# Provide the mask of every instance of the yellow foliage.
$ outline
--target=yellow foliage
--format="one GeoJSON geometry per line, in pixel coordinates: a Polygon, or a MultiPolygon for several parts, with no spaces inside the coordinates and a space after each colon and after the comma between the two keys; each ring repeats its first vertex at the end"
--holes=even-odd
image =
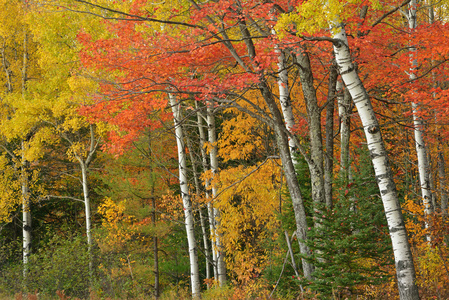
{"type": "Polygon", "coordinates": [[[222,243],[227,253],[226,263],[229,270],[234,273],[239,281],[245,282],[259,275],[267,262],[266,253],[261,243],[270,238],[270,234],[278,225],[275,216],[275,212],[279,202],[280,173],[279,166],[275,161],[269,160],[256,167],[246,168],[242,166],[221,171],[219,175],[214,178],[214,182],[219,186],[219,195],[213,205],[221,211],[219,231],[222,243]]]}
{"type": "Polygon", "coordinates": [[[406,198],[404,209],[408,215],[406,219],[406,225],[411,245],[414,258],[417,278],[416,282],[420,290],[421,297],[425,297],[431,295],[443,295],[443,292],[449,289],[449,253],[445,239],[447,240],[447,231],[444,217],[436,213],[425,217],[422,205],[418,204],[412,199],[406,198]],[[425,223],[428,223],[428,230],[425,229],[425,223]],[[430,237],[430,242],[426,239],[428,234],[430,237]]]}
{"type": "MultiPolygon", "coordinates": [[[[283,38],[286,34],[286,30],[293,30],[300,35],[311,35],[321,30],[329,28],[329,23],[337,19],[343,21],[347,18],[353,16],[354,12],[352,8],[348,8],[349,5],[360,5],[365,1],[359,0],[347,0],[343,1],[339,0],[313,0],[311,1],[303,1],[300,5],[296,7],[296,12],[281,15],[275,28],[280,38],[283,38]]],[[[380,9],[382,6],[379,0],[372,0],[371,3],[373,8],[380,9]]]]}
{"type": "Polygon", "coordinates": [[[0,222],[7,222],[11,221],[11,213],[21,201],[21,188],[20,181],[13,167],[8,162],[8,160],[3,154],[0,158],[0,218],[0,222]]]}
{"type": "Polygon", "coordinates": [[[130,216],[124,214],[126,206],[125,205],[126,201],[116,203],[110,198],[106,198],[102,204],[98,208],[98,213],[103,216],[102,227],[107,230],[106,238],[102,242],[103,250],[108,249],[112,249],[117,250],[121,248],[126,246],[126,244],[136,233],[135,226],[132,225],[134,218],[130,216]],[[126,226],[122,226],[125,224],[126,226]]]}
{"type": "MultiPolygon", "coordinates": [[[[228,109],[224,112],[234,116],[221,124],[222,129],[218,141],[218,156],[224,159],[224,161],[235,160],[248,160],[248,159],[260,156],[264,149],[268,147],[266,139],[267,135],[272,131],[265,124],[236,109],[228,109]]],[[[266,110],[266,105],[262,98],[256,93],[252,91],[245,95],[253,104],[261,109],[266,110]]],[[[240,106],[241,106],[251,111],[255,110],[252,106],[246,102],[238,100],[240,106]]]]}

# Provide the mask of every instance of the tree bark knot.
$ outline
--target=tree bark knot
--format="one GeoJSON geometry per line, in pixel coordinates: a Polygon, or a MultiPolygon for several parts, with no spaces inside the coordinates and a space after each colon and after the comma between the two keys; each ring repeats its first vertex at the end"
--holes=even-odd
{"type": "Polygon", "coordinates": [[[375,125],[370,126],[368,128],[368,132],[371,134],[375,134],[379,132],[379,126],[375,125]]]}

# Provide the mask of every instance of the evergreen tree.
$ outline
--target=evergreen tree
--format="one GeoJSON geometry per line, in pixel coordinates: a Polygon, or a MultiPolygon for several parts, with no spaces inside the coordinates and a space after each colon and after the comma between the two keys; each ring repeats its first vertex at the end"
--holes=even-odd
{"type": "Polygon", "coordinates": [[[303,280],[303,284],[325,297],[347,293],[352,294],[358,294],[362,292],[357,289],[363,284],[375,285],[383,283],[388,277],[382,266],[392,264],[392,256],[387,227],[381,200],[375,180],[374,174],[366,150],[360,152],[360,161],[356,168],[353,181],[347,184],[338,179],[336,183],[338,196],[332,209],[323,207],[314,211],[313,216],[320,225],[310,229],[308,234],[311,238],[307,242],[313,253],[309,259],[315,267],[313,275],[314,281],[303,280]]]}

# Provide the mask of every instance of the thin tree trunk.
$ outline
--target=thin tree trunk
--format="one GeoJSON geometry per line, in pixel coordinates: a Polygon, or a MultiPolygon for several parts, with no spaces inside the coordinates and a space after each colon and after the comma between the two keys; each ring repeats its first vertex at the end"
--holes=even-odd
{"type": "Polygon", "coordinates": [[[87,174],[88,170],[88,166],[86,166],[85,162],[80,162],[81,171],[82,175],[82,183],[85,211],[86,234],[87,240],[89,259],[89,271],[91,283],[92,283],[93,269],[93,243],[91,229],[92,229],[91,220],[91,215],[90,200],[88,182],[88,178],[87,174]]]}
{"type": "MultiPolygon", "coordinates": [[[[159,299],[160,295],[159,280],[159,270],[158,249],[158,238],[155,234],[155,236],[153,236],[153,246],[154,260],[153,258],[154,266],[154,271],[153,271],[155,276],[154,285],[154,297],[155,299],[159,299]]],[[[156,199],[154,196],[154,186],[153,184],[152,201],[152,209],[153,207],[152,218],[153,226],[156,227],[156,199]]]]}
{"type": "MultiPolygon", "coordinates": [[[[287,130],[291,133],[295,125],[295,121],[294,117],[289,89],[288,75],[288,71],[286,67],[285,60],[285,56],[283,51],[279,47],[275,46],[275,50],[278,56],[278,70],[279,74],[278,77],[279,99],[281,106],[281,108],[287,130]]],[[[294,165],[297,165],[297,161],[295,157],[295,142],[289,138],[288,140],[290,153],[294,165]]],[[[273,29],[272,33],[275,33],[273,29]]]]}
{"type": "MultiPolygon", "coordinates": [[[[154,275],[154,291],[153,295],[156,300],[160,298],[160,288],[159,281],[160,274],[159,270],[158,241],[158,236],[155,234],[153,237],[153,255],[154,255],[153,259],[154,267],[153,271],[154,275]]],[[[156,212],[157,208],[155,192],[155,180],[153,176],[153,167],[150,160],[149,166],[151,182],[151,189],[152,211],[153,209],[151,216],[152,222],[155,229],[157,225],[157,214],[156,212]]],[[[149,157],[150,159],[151,147],[151,131],[149,131],[148,138],[149,138],[148,143],[149,157]]]]}
{"type": "MultiPolygon", "coordinates": [[[[290,154],[287,135],[284,130],[285,126],[280,112],[266,83],[262,81],[260,84],[260,90],[265,101],[271,113],[274,122],[273,127],[275,134],[283,168],[294,211],[300,253],[306,256],[310,256],[310,250],[304,242],[307,238],[307,223],[305,209],[299,185],[290,154]]],[[[303,258],[302,261],[303,273],[306,278],[311,279],[313,269],[312,265],[303,258]]]]}
{"type": "Polygon", "coordinates": [[[332,195],[333,195],[333,191],[332,187],[333,183],[333,175],[334,147],[334,115],[335,107],[336,85],[338,76],[337,67],[333,65],[330,70],[329,77],[328,92],[326,112],[326,150],[325,161],[324,178],[325,198],[326,208],[332,208],[333,204],[332,195]]]}
{"type": "Polygon", "coordinates": [[[310,143],[310,154],[311,158],[308,162],[311,177],[312,199],[315,205],[325,203],[324,170],[324,164],[322,138],[321,127],[321,109],[318,105],[318,101],[316,95],[316,90],[313,84],[314,80],[309,58],[308,53],[301,49],[296,57],[299,67],[298,69],[303,93],[306,104],[308,119],[310,143]]]}
{"type": "MultiPolygon", "coordinates": [[[[213,213],[213,209],[212,204],[210,200],[209,188],[209,180],[205,180],[205,187],[206,193],[205,191],[207,202],[207,208],[209,224],[210,233],[211,239],[212,265],[215,279],[218,280],[217,259],[217,255],[215,241],[213,237],[215,230],[215,225],[213,213]]],[[[203,118],[200,112],[198,111],[197,112],[198,128],[199,132],[202,162],[203,170],[206,171],[208,170],[207,157],[205,146],[206,137],[203,126],[203,118]]],[[[197,110],[198,110],[198,105],[195,102],[197,110]]]]}
{"type": "Polygon", "coordinates": [[[397,194],[396,188],[384,143],[381,134],[378,122],[367,93],[356,71],[350,55],[348,43],[344,26],[338,21],[334,20],[332,28],[332,35],[335,40],[334,45],[334,50],[341,77],[349,91],[356,106],[363,125],[367,142],[375,172],[385,211],[394,253],[400,300],[414,300],[419,299],[418,289],[415,282],[416,278],[413,259],[401,210],[397,194]]]}
{"type": "Polygon", "coordinates": [[[438,163],[438,171],[439,183],[440,201],[441,211],[444,219],[448,216],[448,191],[447,184],[446,180],[445,161],[444,153],[441,148],[441,139],[439,136],[438,163]]]}
{"type": "MultiPolygon", "coordinates": [[[[75,153],[75,156],[78,161],[80,165],[82,180],[81,180],[83,192],[85,211],[86,233],[88,249],[89,259],[89,264],[90,284],[93,285],[93,244],[91,218],[90,195],[89,187],[88,182],[88,174],[89,166],[93,159],[96,151],[98,147],[98,142],[95,137],[95,134],[93,125],[89,125],[90,135],[90,144],[86,159],[79,153],[75,153]]],[[[64,134],[62,136],[72,144],[74,143],[64,134]]]]}
{"type": "MultiPolygon", "coordinates": [[[[213,113],[213,108],[214,102],[210,100],[207,104],[207,119],[208,135],[210,146],[210,165],[212,173],[212,176],[216,176],[218,172],[217,141],[216,138],[215,117],[213,113]]],[[[219,222],[220,212],[218,209],[214,208],[213,210],[215,229],[215,236],[214,234],[216,248],[217,258],[217,271],[219,286],[221,287],[226,284],[226,273],[225,256],[225,252],[220,240],[220,235],[217,230],[220,226],[219,222]]],[[[212,184],[212,194],[213,200],[217,196],[218,190],[216,186],[212,184]]]]}
{"type": "Polygon", "coordinates": [[[341,171],[340,171],[344,184],[349,184],[350,164],[349,146],[350,138],[350,115],[351,97],[349,93],[347,88],[343,90],[343,84],[339,80],[337,84],[337,89],[339,94],[338,99],[338,105],[340,124],[340,163],[341,171]]]}
{"type": "Polygon", "coordinates": [[[174,95],[169,93],[170,104],[173,112],[175,132],[176,137],[178,154],[179,174],[180,187],[185,217],[185,222],[188,245],[190,265],[190,272],[191,284],[192,298],[196,299],[200,298],[200,285],[197,250],[195,237],[194,234],[194,224],[192,207],[188,185],[187,170],[187,158],[185,153],[184,136],[180,121],[182,120],[180,108],[174,95]]]}
{"type": "Polygon", "coordinates": [[[26,141],[22,141],[22,155],[21,178],[22,206],[22,218],[23,240],[23,284],[26,291],[27,287],[28,279],[29,261],[29,257],[31,253],[32,238],[31,207],[30,197],[28,172],[29,167],[29,163],[26,159],[24,154],[26,149],[25,142],[26,141]]]}
{"type": "MultiPolygon", "coordinates": [[[[430,185],[429,166],[424,138],[424,123],[422,119],[419,115],[419,106],[414,100],[411,104],[412,106],[414,129],[415,144],[418,161],[418,168],[419,178],[425,217],[426,217],[425,226],[428,231],[429,225],[427,219],[432,212],[431,202],[432,196],[430,185]]],[[[416,57],[417,53],[417,49],[412,45],[409,50],[409,54],[411,63],[409,75],[410,80],[412,81],[416,79],[416,74],[417,62],[416,57]]],[[[408,19],[410,34],[416,29],[416,0],[412,0],[409,5],[409,14],[408,19]]],[[[427,241],[430,241],[430,235],[426,234],[427,241]]]]}
{"type": "MultiPolygon", "coordinates": [[[[26,146],[25,142],[28,142],[29,138],[27,136],[26,141],[22,140],[21,144],[22,156],[21,177],[22,175],[22,196],[23,228],[23,281],[25,289],[27,288],[29,261],[29,257],[31,253],[32,238],[31,209],[28,172],[29,170],[29,163],[25,157],[26,146]]],[[[22,97],[25,97],[26,88],[28,77],[27,71],[28,65],[28,38],[26,32],[24,36],[22,74],[21,78],[22,82],[22,97]]],[[[9,76],[8,79],[8,91],[12,91],[12,87],[9,76]]]]}
{"type": "MultiPolygon", "coordinates": [[[[209,249],[207,239],[207,234],[204,220],[201,207],[198,207],[200,218],[200,223],[202,232],[204,252],[205,257],[206,261],[206,279],[210,279],[210,272],[209,263],[210,265],[209,256],[209,249]]],[[[193,149],[191,143],[189,139],[187,139],[187,143],[189,152],[190,159],[192,166],[194,179],[196,196],[197,200],[200,199],[201,193],[200,184],[197,171],[197,162],[194,157],[193,149]]],[[[209,283],[207,283],[207,288],[210,289],[209,283]]]]}
{"type": "MultiPolygon", "coordinates": [[[[206,279],[210,279],[211,278],[210,269],[210,256],[207,236],[208,236],[206,228],[205,220],[203,214],[201,207],[199,210],[201,228],[202,230],[203,243],[204,249],[204,253],[206,260],[206,279]]],[[[211,283],[207,282],[207,289],[210,289],[210,284],[211,283]]]]}

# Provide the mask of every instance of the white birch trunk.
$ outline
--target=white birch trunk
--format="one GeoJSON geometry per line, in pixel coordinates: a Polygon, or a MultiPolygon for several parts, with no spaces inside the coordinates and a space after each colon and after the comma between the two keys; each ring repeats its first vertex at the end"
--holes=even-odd
{"type": "MultiPolygon", "coordinates": [[[[21,168],[22,174],[22,202],[23,226],[23,281],[26,290],[27,286],[29,264],[29,257],[31,253],[32,237],[31,230],[32,232],[31,216],[30,197],[28,173],[29,163],[26,159],[25,156],[26,145],[23,139],[21,143],[22,157],[22,164],[21,168]]],[[[28,63],[28,38],[26,32],[24,37],[23,54],[23,61],[21,78],[22,80],[22,96],[24,97],[26,90],[26,85],[28,77],[27,71],[28,63]]],[[[12,86],[8,86],[8,90],[12,91],[12,86]]],[[[8,77],[8,83],[10,83],[8,77]]]]}
{"type": "MultiPolygon", "coordinates": [[[[283,51],[276,45],[275,50],[278,56],[278,64],[277,62],[278,70],[278,79],[279,99],[281,106],[281,110],[284,118],[285,124],[287,130],[292,133],[295,123],[289,90],[288,71],[285,65],[285,56],[283,51]]],[[[290,137],[288,140],[289,149],[293,164],[296,166],[298,162],[295,157],[295,143],[290,137]]],[[[275,34],[274,29],[271,33],[275,34]]]]}
{"type": "MultiPolygon", "coordinates": [[[[202,208],[198,207],[199,214],[200,218],[200,224],[202,232],[203,243],[205,259],[206,259],[206,279],[210,279],[210,267],[209,269],[210,261],[209,250],[207,238],[207,234],[205,224],[204,218],[202,212],[202,208]]],[[[200,184],[197,171],[196,165],[196,161],[194,157],[193,149],[191,145],[191,143],[189,139],[187,139],[187,147],[188,145],[189,154],[192,165],[194,180],[197,200],[198,199],[200,198],[200,184]]],[[[209,284],[208,282],[207,287],[209,290],[209,284]]]]}
{"type": "Polygon", "coordinates": [[[32,229],[30,204],[30,196],[28,174],[28,168],[29,162],[24,158],[25,148],[25,143],[26,142],[22,141],[22,155],[21,178],[22,207],[23,248],[23,279],[24,287],[27,287],[28,274],[29,264],[29,257],[31,253],[32,237],[31,233],[32,229]]]}
{"type": "MultiPolygon", "coordinates": [[[[90,284],[92,284],[93,276],[93,247],[92,228],[91,217],[90,196],[88,180],[88,174],[89,166],[93,159],[96,151],[98,147],[98,142],[95,137],[94,126],[90,124],[89,128],[90,132],[90,144],[86,159],[79,153],[75,153],[75,156],[79,163],[81,171],[81,180],[83,192],[83,199],[85,211],[86,235],[87,240],[89,260],[89,264],[90,284]]],[[[67,135],[63,134],[63,136],[70,144],[74,144],[67,135]]]]}
{"type": "Polygon", "coordinates": [[[200,285],[197,250],[194,232],[194,224],[192,207],[189,190],[187,176],[187,158],[185,152],[184,139],[182,127],[180,123],[181,119],[181,112],[175,96],[169,93],[169,99],[173,114],[178,153],[179,175],[180,187],[185,217],[185,224],[189,250],[191,287],[192,294],[192,298],[196,299],[200,299],[200,285]]]}
{"type": "Polygon", "coordinates": [[[349,152],[350,130],[350,118],[349,114],[350,104],[351,99],[347,92],[347,89],[343,90],[343,85],[341,81],[338,81],[337,84],[338,98],[337,96],[338,104],[338,108],[340,123],[340,162],[342,178],[344,179],[345,184],[348,184],[349,172],[350,167],[349,160],[349,152]]]}
{"type": "MultiPolygon", "coordinates": [[[[218,172],[217,142],[216,137],[215,118],[213,112],[213,101],[209,101],[207,104],[207,119],[208,135],[210,146],[210,165],[212,173],[212,176],[215,176],[218,172]]],[[[217,229],[220,225],[219,222],[220,212],[217,208],[213,208],[213,214],[214,218],[215,230],[213,238],[215,241],[217,260],[217,271],[219,286],[221,287],[226,284],[226,273],[225,256],[225,252],[220,240],[220,235],[217,231],[217,229]]],[[[213,200],[217,196],[218,190],[216,186],[212,184],[212,194],[213,200]]]]}
{"type": "MultiPolygon", "coordinates": [[[[210,256],[207,236],[206,226],[204,218],[201,207],[199,210],[201,228],[202,230],[204,253],[206,260],[206,279],[210,279],[211,278],[210,269],[210,256]]],[[[208,282],[207,287],[208,290],[210,288],[210,284],[208,282]]]]}
{"type": "Polygon", "coordinates": [[[333,27],[332,32],[333,38],[338,41],[334,43],[334,50],[337,63],[342,78],[351,95],[356,106],[364,128],[366,138],[385,211],[394,253],[400,300],[412,300],[419,299],[418,289],[415,283],[416,276],[410,246],[407,238],[407,234],[398,198],[395,184],[392,177],[392,173],[384,143],[381,134],[378,122],[367,93],[358,75],[352,62],[345,30],[343,25],[337,20],[332,23],[333,27]]]}
{"type": "Polygon", "coordinates": [[[91,214],[90,201],[88,183],[88,175],[87,177],[88,168],[84,162],[80,162],[81,171],[82,175],[82,183],[84,202],[85,213],[86,233],[88,249],[89,257],[89,270],[92,276],[93,269],[92,246],[93,243],[91,229],[92,229],[91,220],[91,214]]]}
{"type": "MultiPolygon", "coordinates": [[[[419,116],[419,106],[414,100],[411,104],[412,106],[414,129],[415,144],[418,162],[418,170],[423,204],[425,216],[429,216],[432,212],[431,202],[432,196],[430,185],[429,166],[424,138],[424,122],[419,116]]],[[[410,62],[411,63],[409,77],[411,81],[415,80],[416,76],[415,72],[417,67],[417,61],[416,57],[417,53],[417,49],[412,45],[409,50],[410,62]]],[[[409,12],[408,19],[410,34],[416,29],[416,0],[412,0],[409,5],[409,12]]],[[[429,229],[429,225],[426,220],[425,225],[426,229],[429,229]]],[[[430,236],[428,233],[426,237],[429,242],[430,240],[430,236]]]]}
{"type": "MultiPolygon", "coordinates": [[[[211,239],[212,264],[214,276],[215,279],[218,280],[217,259],[217,248],[214,240],[212,237],[215,231],[215,225],[212,205],[210,201],[209,186],[209,180],[205,180],[206,198],[208,200],[207,207],[209,224],[209,228],[211,239]]],[[[199,110],[197,113],[198,127],[200,139],[201,152],[203,169],[204,171],[208,171],[207,160],[207,154],[205,148],[205,144],[206,138],[204,130],[202,125],[203,123],[203,118],[199,110]]]]}
{"type": "Polygon", "coordinates": [[[217,246],[216,241],[214,237],[216,228],[215,223],[214,209],[212,203],[209,202],[207,205],[208,216],[209,222],[210,235],[212,250],[211,248],[212,255],[213,271],[215,280],[218,280],[218,266],[217,257],[218,259],[217,246]]]}

